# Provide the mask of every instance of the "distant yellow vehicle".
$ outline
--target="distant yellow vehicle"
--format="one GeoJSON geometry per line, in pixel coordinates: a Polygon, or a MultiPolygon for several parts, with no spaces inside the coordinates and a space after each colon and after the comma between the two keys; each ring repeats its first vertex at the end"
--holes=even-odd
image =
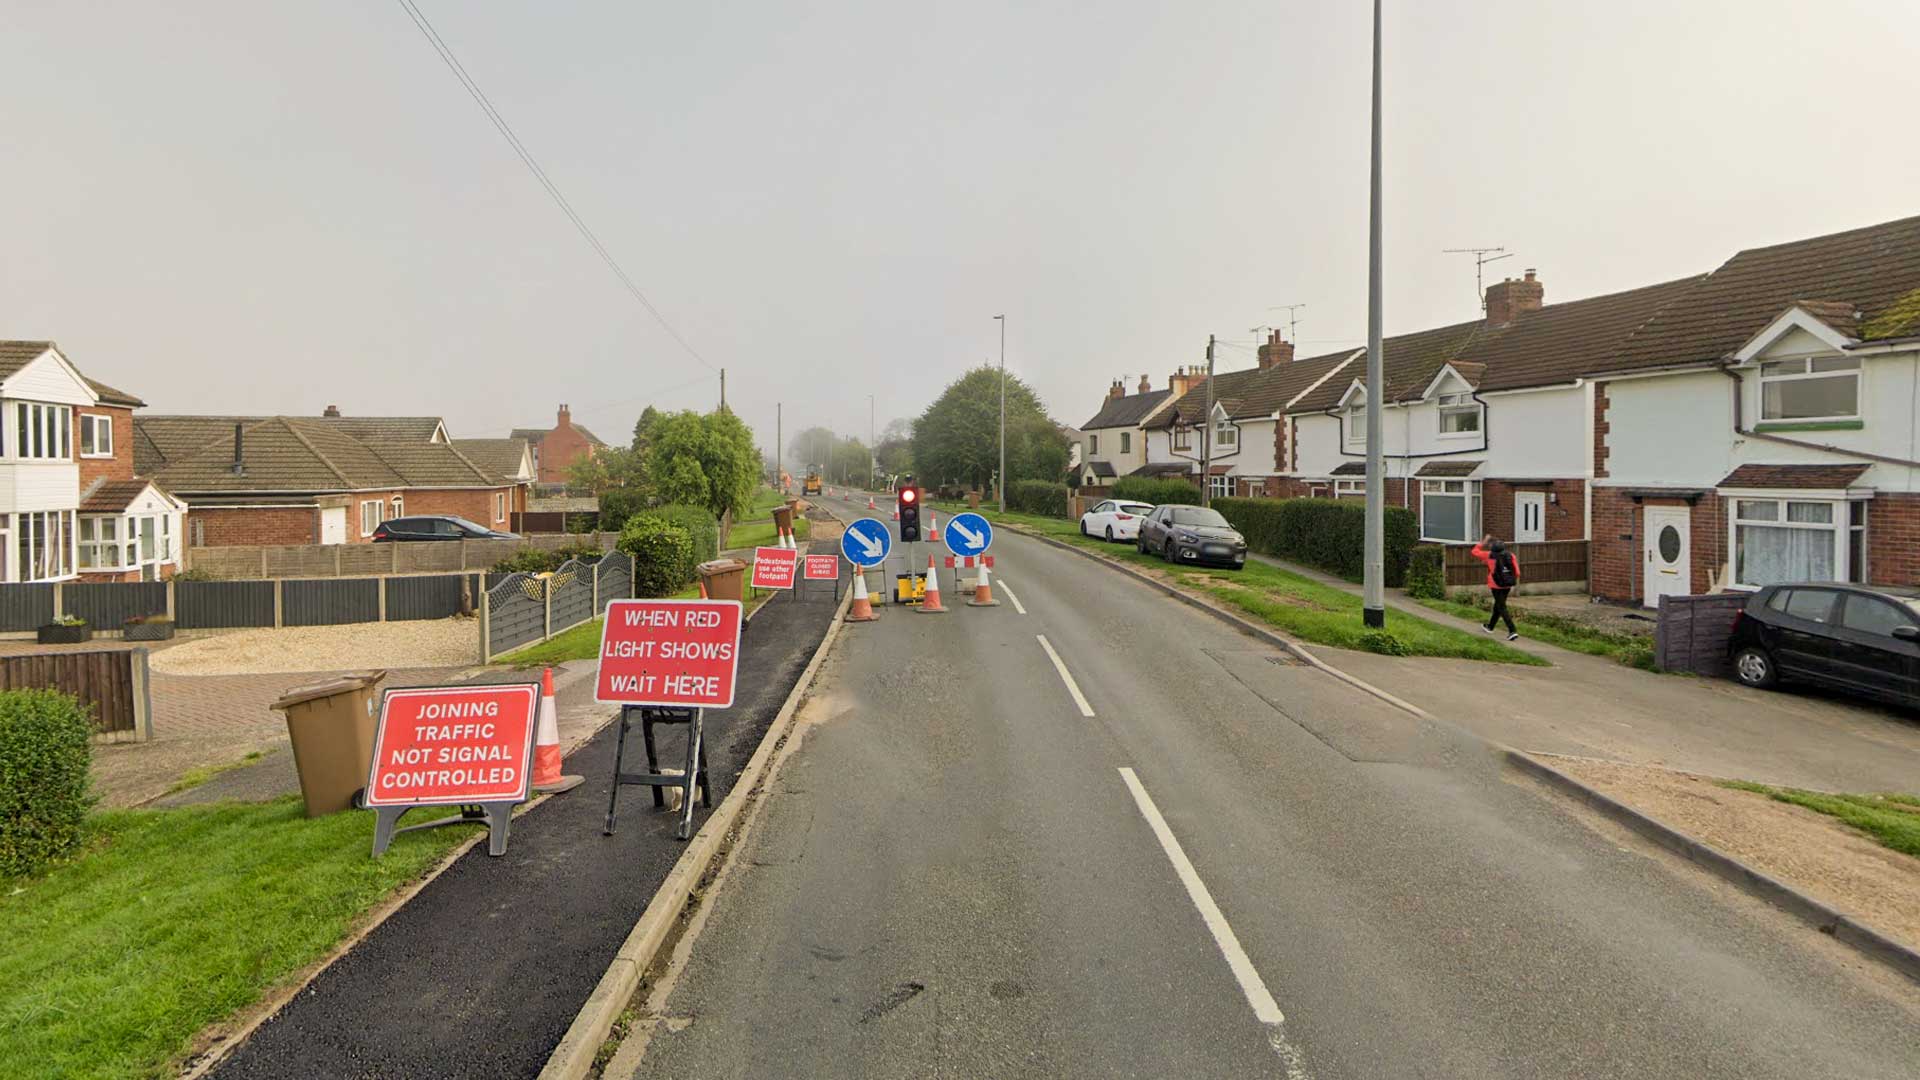
{"type": "Polygon", "coordinates": [[[818,469],[810,469],[805,478],[803,486],[803,495],[819,495],[822,491],[822,477],[818,469]]]}

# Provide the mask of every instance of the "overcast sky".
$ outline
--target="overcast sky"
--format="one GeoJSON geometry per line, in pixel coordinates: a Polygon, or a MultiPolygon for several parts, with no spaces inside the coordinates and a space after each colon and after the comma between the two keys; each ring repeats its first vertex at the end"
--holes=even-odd
{"type": "MultiPolygon", "coordinates": [[[[997,356],[996,312],[1008,314],[1007,361],[1067,424],[1091,416],[1114,376],[1163,385],[1175,366],[1199,362],[1208,332],[1234,340],[1221,366],[1252,366],[1252,327],[1286,318],[1271,306],[1301,302],[1302,355],[1358,342],[1365,331],[1369,5],[1362,0],[1146,3],[511,3],[420,0],[423,10],[580,213],[680,333],[729,379],[729,401],[770,443],[777,400],[789,434],[816,422],[863,435],[872,392],[880,423],[917,412],[966,366],[997,356]]],[[[439,414],[462,437],[551,422],[558,401],[602,435],[621,440],[642,405],[711,408],[718,384],[613,280],[393,1],[10,2],[0,28],[0,121],[9,159],[0,186],[0,338],[55,338],[83,371],[145,397],[152,412],[439,414]]],[[[1396,332],[1476,316],[1472,262],[1440,248],[1503,245],[1518,254],[1493,272],[1538,268],[1550,303],[1706,271],[1736,250],[1920,213],[1920,21],[1908,0],[1614,0],[1386,0],[1387,328],[1396,332]]]]}

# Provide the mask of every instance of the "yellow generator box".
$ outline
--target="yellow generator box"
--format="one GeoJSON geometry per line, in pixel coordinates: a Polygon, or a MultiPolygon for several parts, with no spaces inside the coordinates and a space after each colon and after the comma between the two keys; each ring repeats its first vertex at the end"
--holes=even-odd
{"type": "Polygon", "coordinates": [[[895,599],[898,604],[918,604],[924,600],[926,588],[926,580],[924,576],[911,574],[897,574],[896,579],[896,588],[895,599]]]}

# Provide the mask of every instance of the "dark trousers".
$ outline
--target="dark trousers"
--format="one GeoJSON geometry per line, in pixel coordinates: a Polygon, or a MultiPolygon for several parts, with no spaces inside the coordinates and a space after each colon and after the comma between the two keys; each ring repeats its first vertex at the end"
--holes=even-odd
{"type": "Polygon", "coordinates": [[[1507,607],[1507,600],[1511,589],[1491,588],[1491,593],[1493,600],[1492,613],[1485,626],[1490,630],[1503,620],[1510,634],[1518,633],[1507,607]]]}

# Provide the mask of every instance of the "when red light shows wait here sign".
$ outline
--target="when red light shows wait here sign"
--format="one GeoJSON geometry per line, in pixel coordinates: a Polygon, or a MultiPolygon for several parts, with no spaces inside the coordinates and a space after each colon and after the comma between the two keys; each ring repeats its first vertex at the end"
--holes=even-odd
{"type": "Polygon", "coordinates": [[[734,600],[632,600],[614,600],[607,609],[599,658],[596,701],[628,705],[726,708],[734,701],[743,605],[734,600]]]}

